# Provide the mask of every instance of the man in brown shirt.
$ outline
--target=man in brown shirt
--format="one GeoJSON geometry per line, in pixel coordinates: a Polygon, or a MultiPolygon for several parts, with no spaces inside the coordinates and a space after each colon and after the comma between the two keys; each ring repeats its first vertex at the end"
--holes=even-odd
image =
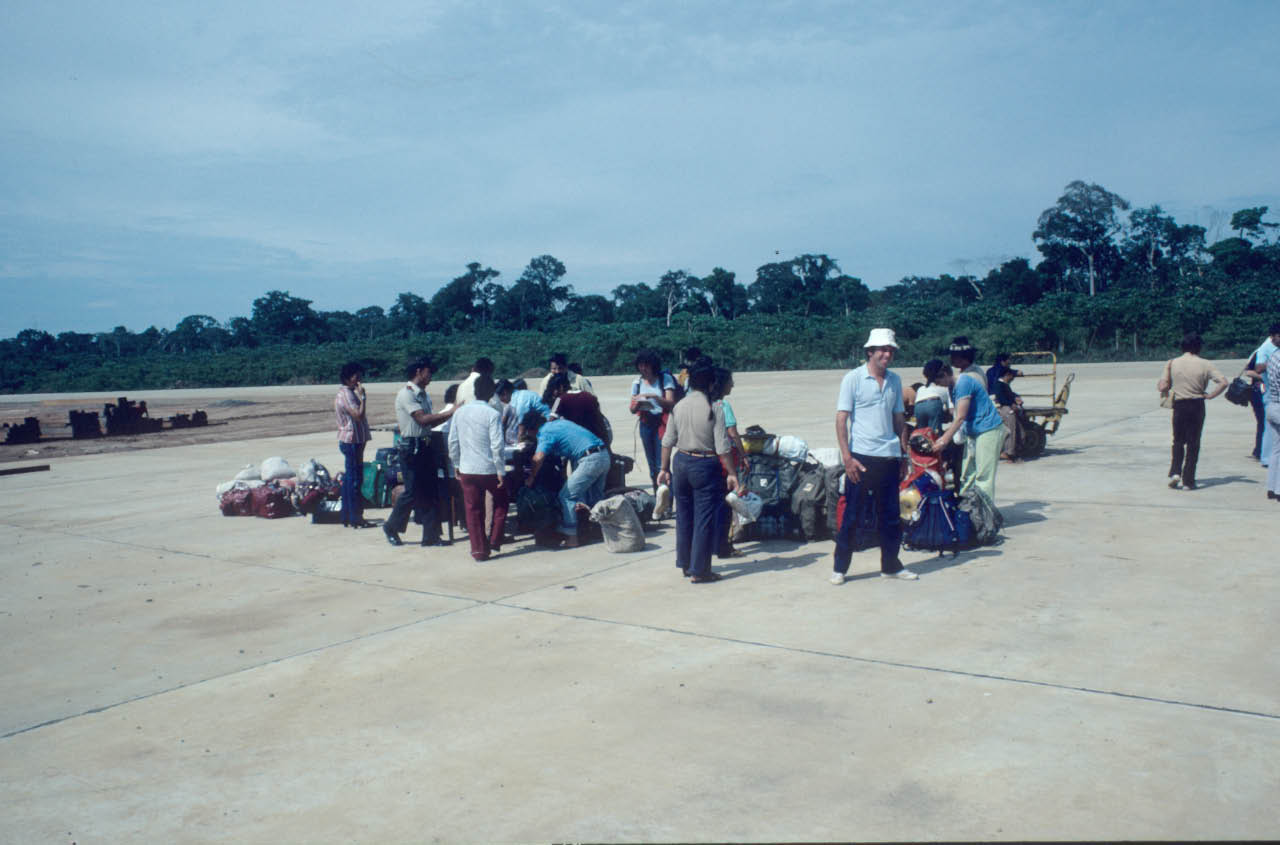
{"type": "Polygon", "coordinates": [[[1160,391],[1171,390],[1173,399],[1172,428],[1173,433],[1172,458],[1169,474],[1169,486],[1175,490],[1180,486],[1190,490],[1196,489],[1195,475],[1205,415],[1205,401],[1216,397],[1226,390],[1229,381],[1212,364],[1199,356],[1203,344],[1199,333],[1191,332],[1184,336],[1181,346],[1183,354],[1169,362],[1157,386],[1160,391]],[[1219,385],[1211,392],[1206,392],[1211,381],[1219,385]]]}

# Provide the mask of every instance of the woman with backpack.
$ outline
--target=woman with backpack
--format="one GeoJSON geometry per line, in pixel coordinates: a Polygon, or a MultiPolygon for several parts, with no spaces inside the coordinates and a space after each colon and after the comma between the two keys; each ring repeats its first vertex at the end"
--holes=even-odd
{"type": "Polygon", "coordinates": [[[638,375],[631,386],[630,412],[638,417],[638,430],[649,468],[651,480],[655,491],[658,485],[657,479],[661,465],[660,458],[664,415],[672,410],[678,401],[678,384],[670,372],[661,369],[660,359],[654,350],[644,349],[636,354],[634,362],[638,375]]]}
{"type": "Polygon", "coordinates": [[[717,514],[727,490],[737,491],[739,485],[723,414],[723,407],[713,408],[711,393],[714,370],[708,361],[700,361],[689,371],[689,393],[674,406],[662,439],[661,468],[656,480],[661,484],[671,484],[677,504],[676,564],[696,585],[721,580],[721,574],[711,572],[711,558],[717,547],[717,514]]]}

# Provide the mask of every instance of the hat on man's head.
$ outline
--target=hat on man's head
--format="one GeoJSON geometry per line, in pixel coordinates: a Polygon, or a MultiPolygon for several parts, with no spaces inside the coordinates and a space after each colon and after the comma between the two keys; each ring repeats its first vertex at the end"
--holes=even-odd
{"type": "Polygon", "coordinates": [[[948,349],[949,354],[953,355],[957,354],[966,355],[975,360],[977,356],[977,349],[971,344],[966,336],[956,336],[953,340],[948,349]]]}
{"type": "Polygon", "coordinates": [[[887,328],[873,328],[870,332],[868,339],[864,345],[864,348],[871,348],[888,346],[898,350],[894,330],[887,328]]]}

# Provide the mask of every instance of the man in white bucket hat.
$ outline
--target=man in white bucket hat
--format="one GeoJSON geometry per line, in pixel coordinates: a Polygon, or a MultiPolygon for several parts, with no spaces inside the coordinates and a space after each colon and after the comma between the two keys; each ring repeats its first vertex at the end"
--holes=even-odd
{"type": "Polygon", "coordinates": [[[836,436],[845,472],[845,511],[836,539],[834,567],[830,580],[835,585],[843,584],[851,561],[854,528],[858,522],[855,504],[863,490],[869,491],[876,503],[881,554],[881,577],[914,580],[919,576],[904,567],[898,556],[901,540],[901,525],[898,499],[902,465],[906,454],[904,440],[906,431],[901,379],[888,369],[898,348],[893,330],[886,328],[873,328],[864,346],[866,363],[846,374],[841,382],[836,411],[836,436]]]}

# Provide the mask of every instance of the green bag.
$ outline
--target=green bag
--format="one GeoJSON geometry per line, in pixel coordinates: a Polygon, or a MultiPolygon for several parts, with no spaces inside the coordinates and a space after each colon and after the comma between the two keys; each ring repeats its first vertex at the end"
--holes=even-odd
{"type": "Polygon", "coordinates": [[[363,475],[361,493],[366,507],[380,508],[391,507],[391,490],[387,483],[387,474],[384,464],[377,462],[364,462],[363,467],[363,475]]]}

